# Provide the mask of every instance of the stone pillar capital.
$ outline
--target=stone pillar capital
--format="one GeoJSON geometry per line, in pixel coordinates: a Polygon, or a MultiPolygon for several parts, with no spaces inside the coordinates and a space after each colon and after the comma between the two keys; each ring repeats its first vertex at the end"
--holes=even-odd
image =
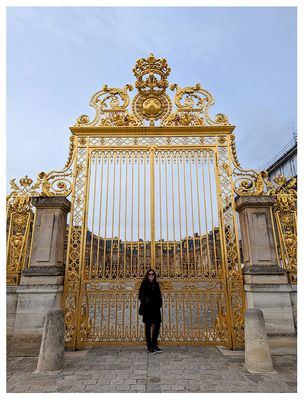
{"type": "Polygon", "coordinates": [[[275,196],[241,196],[236,199],[236,210],[239,212],[246,208],[253,208],[269,207],[273,206],[276,200],[275,196]]]}
{"type": "Polygon", "coordinates": [[[62,196],[53,196],[51,197],[41,196],[39,197],[33,197],[32,200],[32,204],[38,209],[44,208],[45,209],[59,209],[66,213],[66,214],[70,211],[71,205],[71,203],[66,197],[62,196]]]}
{"type": "Polygon", "coordinates": [[[280,266],[276,265],[271,265],[268,264],[264,265],[245,265],[243,269],[243,274],[256,275],[286,275],[285,271],[280,266]]]}

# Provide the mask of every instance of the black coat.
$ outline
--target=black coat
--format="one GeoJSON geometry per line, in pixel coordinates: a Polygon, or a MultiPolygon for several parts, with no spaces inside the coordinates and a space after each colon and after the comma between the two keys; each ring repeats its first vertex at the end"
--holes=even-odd
{"type": "Polygon", "coordinates": [[[143,323],[150,323],[161,322],[161,314],[160,309],[162,305],[162,299],[161,294],[160,287],[158,282],[153,282],[143,281],[140,287],[139,294],[138,298],[143,306],[143,323]]]}

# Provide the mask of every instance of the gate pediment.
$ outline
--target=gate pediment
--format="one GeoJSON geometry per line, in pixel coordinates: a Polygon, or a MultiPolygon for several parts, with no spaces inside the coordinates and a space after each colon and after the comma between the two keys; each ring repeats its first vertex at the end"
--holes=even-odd
{"type": "Polygon", "coordinates": [[[209,109],[214,103],[214,99],[212,95],[198,83],[192,86],[182,88],[175,84],[170,84],[170,90],[175,91],[174,102],[167,93],[169,83],[167,79],[171,71],[165,58],[157,58],[152,54],[147,58],[142,58],[137,61],[133,71],[136,78],[135,87],[137,92],[131,101],[129,94],[133,89],[132,85],[128,84],[121,88],[110,88],[106,85],[103,85],[102,89],[93,95],[89,104],[95,109],[95,118],[92,120],[85,114],[79,116],[75,126],[82,127],[98,127],[102,126],[109,127],[134,127],[138,126],[142,127],[147,125],[196,127],[201,126],[225,126],[230,124],[226,115],[221,113],[217,114],[214,120],[209,116],[209,109]],[[131,111],[128,108],[131,102],[131,111]]]}

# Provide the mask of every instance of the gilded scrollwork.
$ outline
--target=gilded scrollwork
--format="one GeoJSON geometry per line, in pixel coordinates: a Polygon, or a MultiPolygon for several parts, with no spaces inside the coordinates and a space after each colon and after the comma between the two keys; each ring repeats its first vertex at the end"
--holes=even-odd
{"type": "Polygon", "coordinates": [[[273,190],[276,186],[268,179],[268,172],[265,170],[258,171],[251,169],[247,170],[242,168],[238,160],[234,135],[230,135],[230,146],[231,156],[232,162],[234,167],[232,172],[234,177],[233,186],[234,192],[239,196],[251,196],[270,195],[273,190]]]}
{"type": "MultiPolygon", "coordinates": [[[[31,180],[33,184],[27,185],[26,192],[30,197],[45,196],[49,197],[54,196],[68,196],[71,191],[71,180],[69,179],[71,176],[71,171],[64,173],[52,171],[51,173],[47,173],[43,172],[39,173],[35,183],[31,180]]],[[[9,196],[18,196],[23,195],[24,189],[17,186],[14,178],[10,183],[12,189],[14,189],[9,196]]]]}
{"type": "Polygon", "coordinates": [[[9,181],[11,190],[10,194],[6,197],[7,203],[11,203],[12,202],[16,204],[16,206],[19,202],[22,203],[26,197],[39,196],[39,192],[37,190],[40,186],[40,181],[38,181],[33,184],[33,180],[26,175],[25,176],[25,177],[20,179],[19,182],[19,186],[16,182],[15,178],[9,181]],[[19,200],[15,201],[16,197],[19,200]]]}
{"type": "Polygon", "coordinates": [[[173,283],[171,282],[165,281],[161,281],[163,282],[160,282],[161,289],[164,290],[172,290],[173,288],[173,283]]]}
{"type": "Polygon", "coordinates": [[[64,169],[67,168],[69,168],[71,165],[73,157],[75,147],[75,143],[76,139],[74,135],[70,135],[69,142],[69,149],[68,158],[66,163],[64,167],[64,169]]]}
{"type": "Polygon", "coordinates": [[[238,160],[237,155],[234,135],[230,135],[230,141],[231,157],[234,167],[233,172],[234,180],[233,185],[235,193],[240,196],[271,196],[273,195],[277,197],[277,201],[287,201],[286,194],[291,195],[296,197],[296,190],[294,189],[296,184],[296,178],[292,178],[289,183],[284,176],[280,175],[274,178],[272,183],[269,179],[268,172],[265,170],[258,171],[254,170],[247,170],[242,168],[238,160]],[[279,195],[281,195],[281,200],[279,200],[279,195]]]}
{"type": "Polygon", "coordinates": [[[110,88],[106,85],[103,86],[101,90],[94,94],[89,104],[95,109],[95,117],[91,122],[87,115],[82,115],[77,119],[76,126],[139,126],[139,121],[133,115],[129,115],[127,110],[130,100],[128,92],[133,90],[133,86],[128,84],[123,88],[110,88]]]}
{"type": "Polygon", "coordinates": [[[218,315],[215,320],[215,330],[217,334],[218,337],[222,340],[230,341],[229,340],[229,336],[228,321],[227,312],[225,304],[225,303],[222,299],[222,303],[218,303],[218,315]]]}
{"type": "Polygon", "coordinates": [[[101,120],[100,126],[137,126],[139,125],[138,121],[134,115],[130,115],[126,113],[118,112],[114,112],[114,111],[108,113],[107,117],[101,120]]]}
{"type": "Polygon", "coordinates": [[[177,108],[176,112],[172,114],[164,121],[164,125],[171,126],[194,126],[217,125],[229,125],[228,118],[223,114],[217,114],[214,122],[209,115],[209,109],[214,103],[214,97],[198,83],[195,86],[191,87],[180,88],[177,84],[172,84],[169,89],[173,90],[176,89],[174,101],[177,108]]]}
{"type": "Polygon", "coordinates": [[[76,330],[76,295],[74,291],[72,285],[70,288],[68,284],[69,283],[65,283],[65,289],[66,293],[65,302],[65,314],[64,318],[65,322],[65,336],[64,334],[66,344],[71,344],[75,338],[76,330]]]}
{"type": "Polygon", "coordinates": [[[234,181],[234,191],[240,196],[245,196],[247,195],[252,196],[256,196],[260,195],[267,194],[266,188],[272,187],[272,183],[268,181],[268,175],[267,171],[263,171],[257,172],[252,170],[245,173],[239,172],[236,170],[234,170],[234,174],[237,178],[234,181]]]}
{"type": "Polygon", "coordinates": [[[169,86],[168,77],[171,71],[165,58],[156,58],[152,53],[146,58],[137,59],[133,72],[136,78],[135,87],[138,92],[132,100],[132,113],[129,113],[128,108],[130,100],[128,91],[134,90],[132,86],[128,84],[123,88],[110,88],[106,85],[92,97],[90,104],[95,110],[95,118],[91,121],[87,115],[80,115],[76,122],[76,127],[90,127],[107,126],[111,127],[128,126],[144,126],[147,121],[152,127],[158,120],[161,126],[203,126],[207,125],[216,126],[221,126],[230,125],[227,116],[221,113],[216,115],[214,121],[209,115],[209,108],[215,103],[212,95],[199,84],[183,88],[180,88],[176,83],[170,86],[171,90],[177,89],[174,100],[177,109],[172,113],[172,101],[166,92],[169,86]]]}
{"type": "Polygon", "coordinates": [[[75,149],[74,136],[71,134],[68,159],[63,169],[58,171],[42,172],[39,173],[35,181],[27,176],[27,175],[19,180],[19,184],[16,183],[16,179],[9,180],[11,192],[7,197],[7,202],[9,202],[16,197],[21,198],[25,196],[32,197],[45,196],[49,197],[54,196],[67,196],[71,193],[72,187],[72,164],[73,162],[75,149]]]}

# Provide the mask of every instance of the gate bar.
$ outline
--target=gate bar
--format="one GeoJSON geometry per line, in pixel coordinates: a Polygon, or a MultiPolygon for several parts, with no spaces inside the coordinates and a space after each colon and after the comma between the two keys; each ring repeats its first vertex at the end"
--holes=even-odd
{"type": "Polygon", "coordinates": [[[151,145],[150,150],[150,215],[151,237],[151,252],[150,250],[151,258],[151,268],[155,269],[155,170],[154,172],[155,156],[154,151],[156,150],[151,145]]]}

